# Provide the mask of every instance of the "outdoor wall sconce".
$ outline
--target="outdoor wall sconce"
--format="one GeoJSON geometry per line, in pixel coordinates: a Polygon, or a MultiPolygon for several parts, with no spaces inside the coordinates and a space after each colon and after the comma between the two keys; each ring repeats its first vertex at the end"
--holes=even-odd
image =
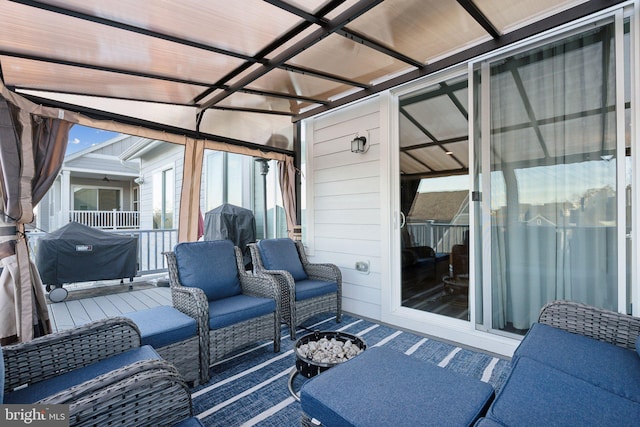
{"type": "Polygon", "coordinates": [[[367,144],[366,132],[361,132],[357,134],[356,134],[355,138],[351,141],[351,152],[356,153],[363,153],[367,151],[369,146],[367,144]]]}

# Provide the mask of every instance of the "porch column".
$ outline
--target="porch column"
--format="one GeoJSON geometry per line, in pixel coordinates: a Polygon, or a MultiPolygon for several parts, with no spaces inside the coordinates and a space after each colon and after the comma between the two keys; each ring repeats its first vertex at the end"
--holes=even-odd
{"type": "Polygon", "coordinates": [[[70,222],[70,213],[72,201],[71,198],[71,188],[70,177],[71,173],[67,169],[60,172],[61,185],[60,190],[60,206],[59,213],[57,216],[57,223],[55,229],[59,228],[65,225],[70,222]]]}
{"type": "Polygon", "coordinates": [[[200,212],[200,195],[201,181],[204,153],[204,142],[201,140],[196,141],[189,139],[185,145],[182,186],[179,207],[179,219],[178,242],[196,241],[198,238],[198,223],[200,212]]]}

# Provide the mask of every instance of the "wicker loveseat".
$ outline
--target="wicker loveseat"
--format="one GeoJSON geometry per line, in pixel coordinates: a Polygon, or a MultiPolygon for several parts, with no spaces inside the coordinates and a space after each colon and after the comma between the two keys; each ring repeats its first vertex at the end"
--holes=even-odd
{"type": "Polygon", "coordinates": [[[182,377],[173,365],[163,359],[149,346],[140,346],[140,334],[134,323],[127,318],[118,317],[98,321],[76,328],[44,336],[25,343],[2,347],[0,369],[0,404],[58,404],[69,405],[69,426],[108,425],[148,426],[201,425],[192,415],[190,392],[182,377]]]}
{"type": "Polygon", "coordinates": [[[556,301],[545,306],[541,311],[539,322],[534,324],[514,353],[511,372],[489,409],[486,417],[478,423],[483,426],[542,425],[560,425],[575,426],[582,425],[605,426],[639,425],[640,412],[640,318],[596,308],[574,302],[556,301]]]}

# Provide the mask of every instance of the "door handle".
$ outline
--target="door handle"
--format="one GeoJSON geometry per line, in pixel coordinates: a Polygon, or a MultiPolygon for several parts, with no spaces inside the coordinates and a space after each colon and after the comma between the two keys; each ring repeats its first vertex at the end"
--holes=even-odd
{"type": "Polygon", "coordinates": [[[406,220],[405,215],[401,210],[400,212],[400,219],[401,217],[400,229],[404,228],[405,224],[406,224],[406,220]]]}

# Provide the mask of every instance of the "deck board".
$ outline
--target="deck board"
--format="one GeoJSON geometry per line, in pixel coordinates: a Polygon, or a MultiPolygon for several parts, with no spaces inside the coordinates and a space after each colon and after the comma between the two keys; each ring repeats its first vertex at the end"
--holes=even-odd
{"type": "Polygon", "coordinates": [[[73,321],[74,326],[78,326],[83,325],[90,322],[90,318],[81,301],[83,300],[71,300],[67,305],[70,314],[73,321]]]}
{"type": "Polygon", "coordinates": [[[163,305],[172,305],[170,289],[165,287],[153,288],[116,293],[112,294],[65,301],[58,303],[49,303],[48,307],[53,331],[59,331],[72,328],[98,319],[117,316],[127,312],[137,311],[152,307],[163,305]]]}

